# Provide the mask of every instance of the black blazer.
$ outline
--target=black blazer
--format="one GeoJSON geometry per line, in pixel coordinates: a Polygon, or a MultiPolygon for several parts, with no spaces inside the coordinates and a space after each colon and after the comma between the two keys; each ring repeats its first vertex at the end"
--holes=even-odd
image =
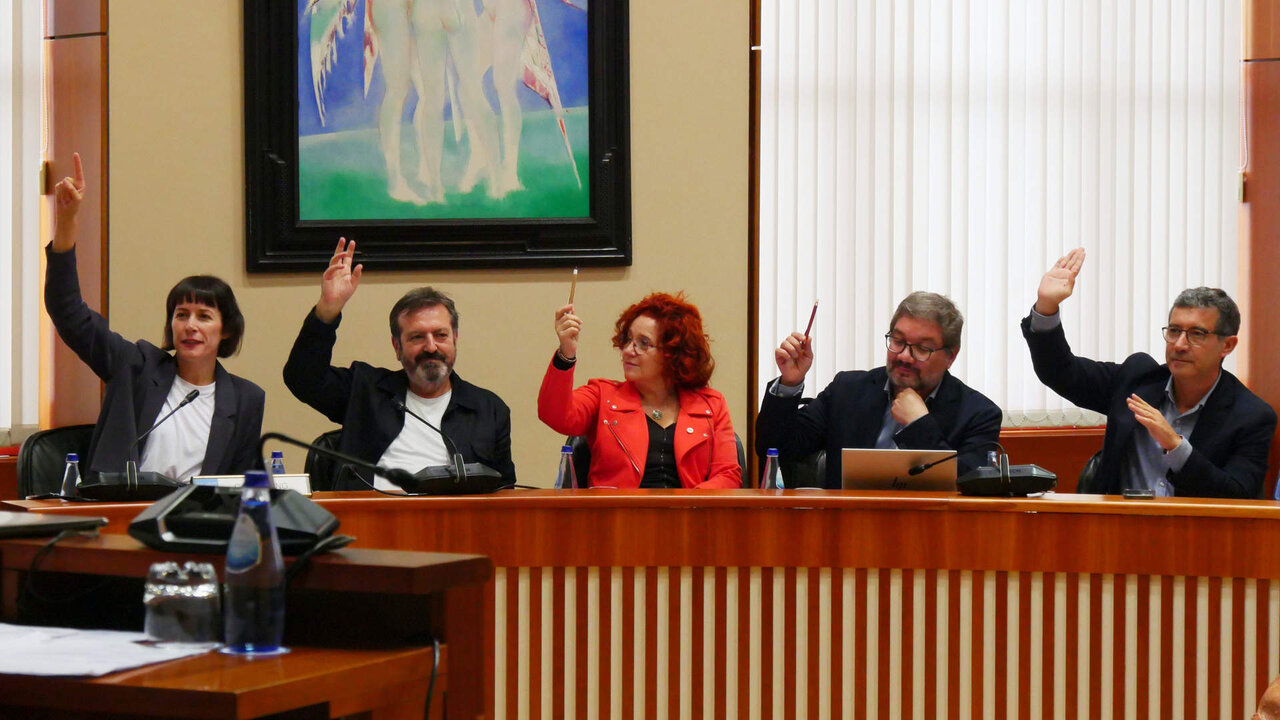
{"type": "MultiPolygon", "coordinates": [[[[841,487],[840,451],[844,448],[873,448],[880,433],[889,400],[884,388],[887,381],[887,372],[884,366],[868,371],[840,372],[818,396],[800,409],[800,397],[782,398],[766,390],[756,425],[758,448],[777,448],[782,458],[799,458],[823,448],[827,454],[825,488],[836,489],[841,487]]],[[[925,399],[930,413],[896,433],[893,439],[899,448],[942,450],[974,449],[958,458],[958,472],[962,474],[985,462],[986,451],[996,447],[978,447],[981,442],[998,440],[1002,418],[1002,411],[985,396],[967,386],[948,372],[944,376],[933,399],[925,399]]]]}
{"type": "MultiPolygon", "coordinates": [[[[107,384],[102,406],[93,434],[87,460],[82,465],[92,472],[121,472],[130,456],[130,446],[157,418],[176,375],[177,363],[171,354],[142,339],[132,343],[110,330],[106,319],[88,307],[81,297],[74,250],[63,253],[53,252],[51,246],[46,248],[47,270],[45,293],[45,307],[62,340],[107,384]]],[[[257,452],[266,395],[256,384],[227,372],[219,363],[215,370],[215,407],[201,472],[205,474],[237,474],[263,465],[257,452]]],[[[132,457],[137,460],[148,440],[144,439],[132,457]]]]}
{"type": "MultiPolygon", "coordinates": [[[[403,428],[406,416],[391,402],[395,397],[404,402],[409,385],[406,373],[356,362],[345,368],[330,366],[339,318],[332,326],[322,322],[311,311],[304,321],[283,371],[285,384],[296,397],[343,427],[338,451],[376,463],[403,428]]],[[[462,380],[456,373],[451,373],[452,395],[440,427],[454,442],[466,461],[482,463],[497,470],[509,484],[517,482],[510,447],[510,410],[497,395],[462,380]]],[[[356,478],[343,474],[336,482],[335,489],[368,489],[356,478]]],[[[413,472],[419,468],[403,468],[413,472]]]]}
{"type": "MultiPolygon", "coordinates": [[[[1160,407],[1170,375],[1168,368],[1143,352],[1131,355],[1122,363],[1101,362],[1073,356],[1061,325],[1046,332],[1031,332],[1029,315],[1021,324],[1038,379],[1076,406],[1107,414],[1107,424],[1101,458],[1095,480],[1099,490],[1105,494],[1122,493],[1123,475],[1135,440],[1148,434],[1125,404],[1128,396],[1135,393],[1153,406],[1160,407]]],[[[1278,421],[1275,411],[1230,373],[1222,369],[1221,379],[1201,410],[1190,439],[1193,451],[1181,471],[1167,473],[1177,496],[1258,498],[1265,478],[1270,444],[1278,421]]]]}

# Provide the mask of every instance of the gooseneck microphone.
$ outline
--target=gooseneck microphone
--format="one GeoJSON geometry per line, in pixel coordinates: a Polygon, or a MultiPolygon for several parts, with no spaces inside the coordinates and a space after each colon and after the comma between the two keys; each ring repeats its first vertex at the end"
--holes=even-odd
{"type": "MultiPolygon", "coordinates": [[[[320,455],[381,476],[399,485],[414,481],[414,476],[406,470],[395,468],[389,468],[328,448],[309,443],[278,433],[270,432],[261,436],[257,448],[257,454],[262,457],[265,444],[270,440],[276,440],[315,452],[320,455]]],[[[358,478],[373,489],[383,493],[357,473],[352,473],[358,478]]]]}
{"type": "Polygon", "coordinates": [[[184,484],[178,480],[154,471],[138,472],[137,449],[139,444],[161,425],[183,408],[195,401],[200,395],[200,391],[196,389],[191,391],[170,411],[154,423],[131,443],[127,451],[124,471],[120,473],[108,472],[97,473],[97,482],[89,482],[81,486],[78,491],[84,497],[96,500],[113,501],[156,500],[184,484]]]}
{"type": "Polygon", "coordinates": [[[1001,457],[1007,457],[1004,449],[997,441],[985,441],[966,447],[940,459],[927,463],[914,466],[908,470],[908,476],[916,476],[939,464],[958,458],[958,456],[981,448],[994,446],[999,449],[1001,457]]]}
{"type": "Polygon", "coordinates": [[[158,420],[150,427],[136,438],[130,446],[128,451],[128,455],[131,459],[136,451],[138,444],[162,424],[184,407],[195,401],[199,397],[200,393],[199,389],[192,389],[183,399],[183,400],[168,413],[158,420]]]}
{"type": "Polygon", "coordinates": [[[397,397],[392,397],[392,402],[398,410],[426,425],[440,435],[451,458],[453,475],[459,482],[466,481],[465,460],[450,437],[441,429],[408,408],[404,401],[397,397]]]}
{"type": "Polygon", "coordinates": [[[914,467],[908,471],[908,475],[917,475],[938,464],[954,459],[960,455],[980,448],[993,446],[999,449],[1000,454],[996,466],[981,465],[957,478],[957,488],[962,495],[992,497],[1018,497],[1047,492],[1056,486],[1056,475],[1034,464],[1010,466],[1007,453],[999,443],[994,441],[986,441],[965,448],[939,460],[914,467]]]}

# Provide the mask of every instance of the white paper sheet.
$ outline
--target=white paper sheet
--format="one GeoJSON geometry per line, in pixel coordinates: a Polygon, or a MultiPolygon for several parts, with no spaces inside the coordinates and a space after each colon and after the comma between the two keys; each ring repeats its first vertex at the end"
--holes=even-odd
{"type": "Polygon", "coordinates": [[[206,644],[143,644],[147,640],[145,633],[98,630],[82,630],[50,627],[24,626],[0,623],[0,673],[48,676],[99,676],[123,670],[204,653],[217,646],[206,644]]]}

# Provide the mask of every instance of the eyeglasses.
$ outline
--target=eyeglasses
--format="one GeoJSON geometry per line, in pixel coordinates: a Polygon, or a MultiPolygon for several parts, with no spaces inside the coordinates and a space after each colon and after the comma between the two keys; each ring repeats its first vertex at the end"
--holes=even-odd
{"type": "Polygon", "coordinates": [[[900,353],[906,348],[910,348],[911,355],[919,362],[924,362],[928,360],[934,352],[936,352],[942,348],[932,348],[924,345],[909,343],[901,338],[894,336],[891,332],[885,335],[886,344],[889,351],[895,354],[900,353]]]}
{"type": "Polygon", "coordinates": [[[620,351],[625,351],[627,347],[634,344],[637,354],[646,354],[654,350],[657,346],[644,337],[634,338],[628,337],[623,339],[622,343],[618,347],[620,351]]]}
{"type": "Polygon", "coordinates": [[[1209,335],[1225,336],[1225,334],[1196,327],[1186,329],[1177,327],[1168,326],[1161,328],[1164,340],[1170,344],[1176,343],[1181,335],[1185,334],[1188,344],[1194,346],[1199,346],[1206,340],[1209,335]]]}

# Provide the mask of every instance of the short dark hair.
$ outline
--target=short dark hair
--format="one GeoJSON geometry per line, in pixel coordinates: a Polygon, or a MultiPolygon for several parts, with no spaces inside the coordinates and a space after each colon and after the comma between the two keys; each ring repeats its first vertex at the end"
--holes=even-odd
{"type": "Polygon", "coordinates": [[[921,291],[911,293],[901,301],[891,319],[889,330],[891,333],[899,318],[906,316],[935,323],[940,327],[944,347],[958,351],[960,345],[964,319],[956,305],[947,297],[936,293],[921,291]]]}
{"type": "Polygon", "coordinates": [[[217,309],[221,316],[223,333],[227,336],[220,340],[217,353],[220,358],[230,357],[238,352],[245,328],[245,319],[239,308],[231,287],[224,281],[217,277],[209,275],[194,275],[182,279],[170,290],[166,302],[166,313],[163,350],[174,350],[172,319],[178,304],[190,302],[205,305],[217,309]]]}
{"type": "Polygon", "coordinates": [[[1173,308],[1205,308],[1218,310],[1218,316],[1214,332],[1224,337],[1237,335],[1241,322],[1241,316],[1237,305],[1227,293],[1219,288],[1200,287],[1184,289],[1174,301],[1173,308]]]}
{"type": "Polygon", "coordinates": [[[453,333],[457,334],[459,323],[459,316],[453,300],[443,293],[428,286],[424,286],[409,291],[398,300],[390,311],[389,321],[391,334],[393,341],[399,342],[401,331],[399,320],[403,314],[413,312],[426,307],[443,306],[448,310],[453,333]]]}

